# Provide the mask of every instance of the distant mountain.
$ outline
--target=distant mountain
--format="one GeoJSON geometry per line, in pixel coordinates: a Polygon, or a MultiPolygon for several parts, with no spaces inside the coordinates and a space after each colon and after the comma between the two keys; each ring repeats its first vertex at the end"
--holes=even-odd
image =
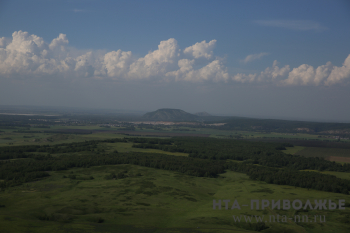
{"type": "Polygon", "coordinates": [[[206,112],[197,112],[199,113],[195,113],[194,115],[201,116],[212,116],[212,115],[206,112]]]}
{"type": "Polygon", "coordinates": [[[200,117],[193,114],[191,114],[179,109],[169,109],[163,108],[165,109],[159,109],[153,112],[145,113],[147,114],[143,115],[143,119],[147,120],[158,121],[195,121],[200,120],[200,117]]]}

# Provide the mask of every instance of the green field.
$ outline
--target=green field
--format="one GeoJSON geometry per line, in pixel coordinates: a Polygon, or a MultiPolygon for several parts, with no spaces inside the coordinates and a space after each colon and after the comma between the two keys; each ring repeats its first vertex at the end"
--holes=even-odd
{"type": "MultiPolygon", "coordinates": [[[[90,166],[59,171],[50,170],[48,177],[6,188],[0,192],[0,232],[85,232],[138,232],[151,233],[232,232],[255,232],[259,231],[269,233],[320,232],[350,232],[350,199],[348,195],[338,193],[304,189],[292,186],[269,184],[263,181],[251,180],[246,174],[228,171],[214,178],[189,176],[183,173],[128,164],[115,165],[90,166]],[[222,210],[213,210],[213,199],[218,200],[230,199],[232,203],[235,199],[241,204],[250,204],[250,199],[282,200],[300,200],[304,203],[308,200],[333,200],[345,199],[347,204],[346,210],[309,210],[305,211],[268,209],[262,210],[252,210],[248,207],[244,207],[240,210],[226,210],[222,202],[222,210]],[[285,222],[268,222],[269,215],[278,215],[292,218],[296,215],[305,216],[326,216],[326,222],[296,222],[290,219],[285,222]],[[233,216],[264,216],[267,221],[260,225],[254,220],[250,223],[234,221],[233,216]],[[114,174],[125,174],[124,178],[113,179],[107,178],[114,174]]],[[[117,127],[107,128],[96,125],[84,126],[63,126],[55,125],[48,129],[30,128],[3,129],[0,133],[0,146],[39,145],[51,145],[117,138],[132,138],[136,137],[116,133],[117,127]],[[69,130],[69,129],[92,130],[106,130],[87,134],[44,133],[37,131],[50,130],[69,130]]],[[[194,128],[181,126],[164,128],[160,130],[136,128],[135,132],[165,132],[189,134],[210,134],[209,140],[222,139],[257,139],[261,138],[318,139],[316,134],[291,134],[220,130],[212,128],[194,128]]],[[[112,143],[99,141],[92,151],[63,152],[51,153],[54,158],[62,156],[101,156],[105,154],[127,154],[133,152],[153,153],[180,156],[187,156],[191,153],[172,152],[155,149],[133,148],[133,141],[125,142],[120,141],[112,143]]],[[[294,146],[281,151],[287,154],[300,155],[306,157],[327,157],[331,156],[350,157],[350,149],[294,146]]],[[[323,170],[322,174],[328,174],[350,181],[350,173],[323,170]]],[[[41,158],[15,157],[8,162],[18,160],[27,161],[41,158]]],[[[33,152],[34,155],[48,156],[50,152],[33,152]]],[[[241,159],[235,161],[244,164],[252,161],[241,159]]],[[[211,160],[209,167],[217,161],[211,160]]],[[[237,152],[230,151],[229,155],[237,152]]],[[[227,164],[228,160],[222,162],[227,164]]]]}
{"type": "MultiPolygon", "coordinates": [[[[121,137],[126,136],[119,134],[115,131],[123,128],[117,127],[101,127],[97,125],[73,126],[54,125],[49,128],[22,128],[18,127],[15,129],[0,129],[0,146],[13,145],[45,144],[78,142],[86,140],[94,140],[121,137]],[[91,134],[65,134],[49,133],[48,131],[63,130],[72,130],[70,129],[85,130],[90,130],[94,131],[98,130],[102,130],[105,132],[94,132],[91,134]],[[38,133],[38,131],[47,131],[46,133],[38,133]]],[[[180,127],[171,126],[167,127],[162,127],[161,130],[157,130],[144,128],[140,129],[137,125],[134,133],[141,132],[164,133],[198,134],[207,134],[215,138],[227,138],[250,139],[293,139],[324,140],[335,141],[335,139],[318,138],[318,135],[302,133],[296,133],[292,134],[271,132],[270,133],[262,132],[228,130],[221,130],[213,128],[194,128],[182,126],[180,127]]]]}
{"type": "Polygon", "coordinates": [[[296,146],[292,147],[286,147],[286,150],[283,150],[284,153],[289,154],[293,154],[293,155],[302,150],[306,148],[305,147],[299,146],[296,146]]]}
{"type": "Polygon", "coordinates": [[[236,199],[241,204],[249,204],[251,199],[287,199],[291,200],[298,199],[304,201],[308,199],[345,199],[350,202],[349,196],[345,195],[270,184],[250,180],[245,174],[230,172],[223,174],[218,178],[203,178],[188,176],[183,174],[131,165],[116,165],[74,169],[66,171],[51,172],[50,177],[36,182],[32,182],[8,189],[0,194],[0,204],[6,205],[0,209],[0,232],[150,232],[254,232],[254,224],[235,223],[232,215],[256,215],[260,216],[277,215],[285,215],[289,217],[296,215],[325,215],[327,221],[323,223],[301,223],[288,220],[286,223],[266,223],[267,228],[262,232],[331,232],[335,229],[339,232],[348,232],[349,226],[343,221],[350,214],[350,210],[311,210],[306,213],[293,210],[252,210],[246,206],[239,210],[225,210],[223,204],[221,210],[212,210],[213,199],[236,199]],[[106,180],[105,176],[113,172],[117,173],[123,171],[129,177],[121,179],[106,180]],[[76,179],[64,178],[74,174],[76,179]],[[94,180],[85,180],[92,175],[94,180]]]}
{"type": "Polygon", "coordinates": [[[350,157],[350,149],[338,148],[331,148],[313,147],[306,147],[302,149],[297,151],[295,154],[307,157],[321,157],[326,158],[330,156],[346,157],[350,157]]]}
{"type": "Polygon", "coordinates": [[[301,170],[303,171],[307,171],[318,172],[323,174],[327,174],[335,176],[339,178],[350,180],[350,173],[341,172],[329,171],[323,171],[321,172],[317,170],[301,170]]]}
{"type": "Polygon", "coordinates": [[[112,144],[108,143],[105,143],[103,147],[104,147],[106,151],[112,152],[112,151],[116,150],[119,152],[138,152],[155,153],[159,153],[171,155],[180,156],[188,156],[188,154],[187,153],[173,152],[164,151],[156,149],[149,149],[133,148],[132,145],[134,144],[130,143],[116,143],[112,144]]]}

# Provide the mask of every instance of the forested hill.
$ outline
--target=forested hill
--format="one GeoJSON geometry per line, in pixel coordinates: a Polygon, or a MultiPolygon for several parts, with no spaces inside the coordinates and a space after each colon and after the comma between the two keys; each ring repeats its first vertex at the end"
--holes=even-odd
{"type": "Polygon", "coordinates": [[[206,112],[198,112],[193,115],[201,116],[204,117],[202,116],[207,117],[212,116],[212,115],[206,112]]]}
{"type": "Polygon", "coordinates": [[[326,133],[350,135],[350,123],[334,123],[318,122],[296,121],[285,120],[267,119],[259,119],[239,117],[232,117],[232,118],[224,120],[225,125],[221,127],[222,129],[237,130],[271,131],[278,132],[296,132],[319,133],[326,133]]]}
{"type": "Polygon", "coordinates": [[[147,114],[143,115],[143,119],[149,120],[162,121],[195,121],[200,120],[200,117],[186,112],[182,110],[178,109],[169,109],[163,108],[165,109],[159,109],[153,112],[145,113],[147,114]]]}

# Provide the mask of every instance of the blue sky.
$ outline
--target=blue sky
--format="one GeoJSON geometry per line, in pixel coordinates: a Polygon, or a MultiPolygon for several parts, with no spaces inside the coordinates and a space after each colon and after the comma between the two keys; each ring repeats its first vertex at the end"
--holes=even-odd
{"type": "Polygon", "coordinates": [[[204,111],[216,114],[292,119],[306,119],[340,121],[350,121],[349,93],[350,67],[350,1],[163,1],[149,1],[39,0],[25,1],[0,1],[0,105],[37,105],[124,109],[148,111],[163,107],[178,108],[191,112],[204,111]]]}

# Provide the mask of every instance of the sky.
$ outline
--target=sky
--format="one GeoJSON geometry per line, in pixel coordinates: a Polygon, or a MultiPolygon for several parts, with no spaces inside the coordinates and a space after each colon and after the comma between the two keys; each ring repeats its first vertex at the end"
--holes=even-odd
{"type": "Polygon", "coordinates": [[[177,108],[192,113],[205,111],[214,115],[225,115],[283,119],[350,122],[350,2],[346,0],[259,1],[247,0],[210,1],[206,0],[177,1],[55,0],[0,0],[0,105],[20,105],[70,107],[151,111],[161,108],[177,108]]]}

